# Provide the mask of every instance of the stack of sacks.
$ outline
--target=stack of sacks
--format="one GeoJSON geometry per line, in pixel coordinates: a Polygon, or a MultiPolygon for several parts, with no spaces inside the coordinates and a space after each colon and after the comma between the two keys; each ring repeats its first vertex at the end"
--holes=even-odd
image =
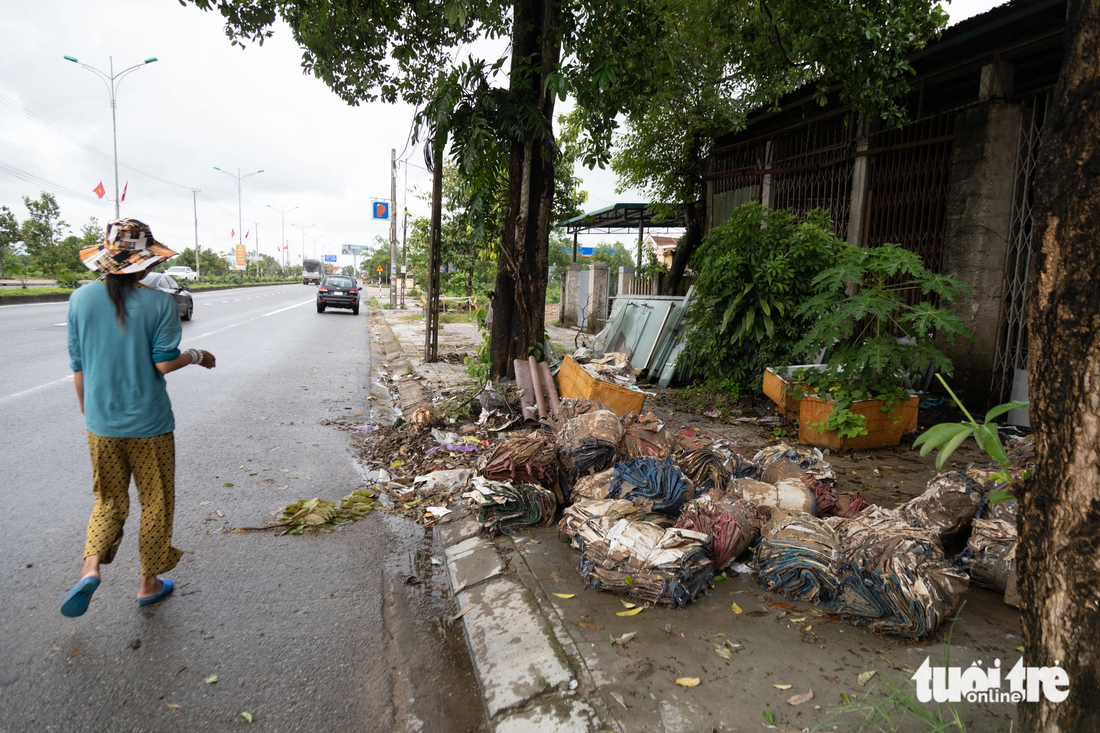
{"type": "Polygon", "coordinates": [[[872,506],[853,519],[832,519],[827,522],[839,537],[841,553],[840,580],[836,595],[836,608],[842,620],[888,635],[919,638],[932,631],[955,610],[968,586],[968,578],[945,561],[942,548],[935,532],[910,525],[901,512],[872,506]]]}
{"type": "Polygon", "coordinates": [[[676,527],[703,533],[709,537],[709,557],[716,570],[723,570],[753,542],[759,537],[761,523],[757,513],[752,505],[731,495],[727,497],[719,493],[704,494],[688,503],[675,524],[676,527]]]}
{"type": "Polygon", "coordinates": [[[939,474],[930,480],[924,492],[911,500],[899,511],[910,524],[935,532],[942,544],[949,545],[964,539],[983,497],[981,486],[963,471],[954,471],[939,474]]]}
{"type": "Polygon", "coordinates": [[[575,549],[579,549],[575,537],[581,525],[587,520],[603,517],[616,521],[623,519],[630,521],[643,521],[645,517],[645,510],[629,501],[620,499],[598,499],[578,501],[565,509],[561,520],[558,525],[558,538],[569,539],[575,549]]]}
{"type": "Polygon", "coordinates": [[[755,550],[754,561],[757,578],[768,590],[780,593],[793,600],[815,603],[827,603],[833,599],[837,589],[840,551],[832,530],[825,522],[807,514],[787,514],[772,519],[763,528],[760,541],[755,550]]]}
{"type": "Polygon", "coordinates": [[[479,476],[472,479],[473,489],[463,495],[471,504],[479,508],[478,521],[489,534],[510,534],[517,529],[544,527],[552,525],[558,508],[552,492],[537,484],[523,484],[513,485],[511,481],[491,481],[479,476]]]}
{"type": "Polygon", "coordinates": [[[647,457],[628,460],[616,464],[610,488],[612,496],[630,500],[642,507],[648,512],[657,512],[672,517],[678,517],[685,502],[694,497],[694,488],[691,481],[687,479],[671,458],[666,458],[662,461],[647,457]]]}
{"type": "Polygon", "coordinates": [[[559,402],[559,407],[556,412],[541,419],[541,423],[556,434],[560,432],[561,428],[571,419],[581,415],[608,409],[606,405],[597,401],[581,398],[562,398],[559,402]]]}
{"type": "Polygon", "coordinates": [[[814,494],[816,509],[816,516],[823,517],[837,516],[851,518],[857,515],[869,505],[861,492],[836,492],[834,480],[816,478],[812,473],[806,472],[800,476],[800,480],[814,494]]]}
{"type": "MultiPolygon", "coordinates": [[[[499,481],[511,480],[517,483],[536,483],[560,493],[557,483],[557,467],[556,442],[552,435],[540,430],[534,430],[527,435],[512,437],[498,444],[491,453],[481,459],[478,469],[481,475],[490,480],[499,481]]],[[[557,495],[559,503],[563,502],[563,497],[557,495]]]]}
{"type": "Polygon", "coordinates": [[[785,443],[780,443],[760,450],[753,458],[753,462],[766,470],[769,466],[784,461],[790,461],[798,470],[799,474],[807,472],[819,480],[836,480],[836,476],[830,465],[826,462],[820,449],[800,446],[793,447],[785,443]]]}
{"type": "Polygon", "coordinates": [[[723,457],[709,449],[699,449],[675,454],[674,459],[682,472],[692,481],[695,486],[697,495],[714,490],[724,494],[728,489],[728,485],[732,477],[725,467],[723,457]]]}
{"type": "Polygon", "coordinates": [[[633,522],[602,517],[583,522],[574,537],[581,550],[579,570],[588,587],[628,595],[647,603],[684,607],[707,589],[715,571],[707,556],[707,536],[689,530],[674,528],[664,529],[648,522],[633,522]]]}
{"type": "Polygon", "coordinates": [[[710,448],[714,445],[714,440],[703,435],[699,429],[685,426],[676,431],[674,434],[681,450],[688,451],[710,448]]]}
{"type": "Polygon", "coordinates": [[[723,442],[716,442],[711,449],[723,460],[723,466],[733,479],[749,478],[754,479],[759,478],[761,473],[761,467],[752,461],[743,457],[723,442]]]}
{"type": "Polygon", "coordinates": [[[566,502],[570,501],[571,489],[581,477],[599,472],[613,467],[618,459],[619,444],[624,432],[617,416],[609,410],[598,410],[575,417],[566,422],[558,436],[559,483],[566,502]]]}
{"type": "Polygon", "coordinates": [[[816,500],[813,494],[799,478],[785,478],[774,484],[747,478],[732,480],[729,485],[731,491],[761,510],[768,508],[782,509],[786,512],[816,515],[816,500]]]}
{"type": "Polygon", "coordinates": [[[610,487],[614,472],[613,467],[603,471],[580,478],[573,487],[571,498],[574,502],[578,501],[596,499],[606,499],[611,496],[610,487]]]}
{"type": "Polygon", "coordinates": [[[974,518],[972,522],[972,531],[966,548],[957,559],[957,563],[969,574],[972,582],[978,586],[1004,593],[1015,568],[1016,552],[1018,544],[1018,536],[1015,520],[974,518]]]}
{"type": "Polygon", "coordinates": [[[621,453],[624,459],[647,457],[662,459],[681,449],[681,445],[674,433],[668,428],[652,413],[641,415],[632,411],[621,419],[624,431],[621,453]]]}

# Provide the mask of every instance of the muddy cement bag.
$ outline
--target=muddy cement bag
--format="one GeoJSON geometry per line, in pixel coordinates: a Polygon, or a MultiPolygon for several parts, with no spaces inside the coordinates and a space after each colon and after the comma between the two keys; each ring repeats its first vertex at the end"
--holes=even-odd
{"type": "Polygon", "coordinates": [[[670,456],[661,461],[651,457],[626,460],[616,464],[610,486],[611,496],[630,500],[642,507],[648,512],[657,512],[672,518],[678,517],[684,504],[694,497],[694,487],[670,456]]]}
{"type": "Polygon", "coordinates": [[[814,495],[816,516],[823,518],[834,516],[852,518],[869,505],[861,492],[836,492],[835,481],[826,479],[822,481],[809,472],[800,475],[800,479],[803,483],[814,495]]]}
{"type": "Polygon", "coordinates": [[[624,416],[621,421],[624,429],[621,454],[624,459],[647,457],[663,459],[680,450],[681,446],[674,432],[667,427],[652,413],[641,415],[633,412],[624,416]]]}
{"type": "Polygon", "coordinates": [[[626,595],[647,603],[683,607],[708,590],[715,569],[707,556],[707,537],[701,533],[675,528],[664,529],[648,522],[633,522],[602,517],[584,522],[574,537],[582,552],[579,564],[580,574],[590,588],[626,595]]]}
{"type": "Polygon", "coordinates": [[[610,486],[614,472],[613,468],[580,478],[573,487],[572,498],[574,502],[585,500],[610,498],[610,486]]]}
{"type": "Polygon", "coordinates": [[[542,424],[550,428],[557,435],[568,421],[583,414],[587,414],[601,410],[609,410],[607,406],[600,402],[583,398],[561,398],[559,402],[559,407],[557,412],[548,415],[540,420],[542,424]]]}
{"type": "Polygon", "coordinates": [[[787,514],[770,521],[762,529],[761,538],[754,551],[754,567],[758,581],[768,589],[794,600],[816,603],[829,603],[836,595],[840,557],[840,548],[834,537],[834,532],[825,522],[808,514],[787,514]]]}
{"type": "Polygon", "coordinates": [[[686,504],[674,526],[706,534],[709,540],[708,557],[719,572],[726,568],[732,560],[741,555],[759,536],[761,522],[754,508],[748,502],[732,497],[727,501],[719,495],[705,494],[686,504]]]}
{"type": "Polygon", "coordinates": [[[787,512],[816,515],[816,500],[813,494],[798,477],[780,480],[776,485],[753,479],[736,479],[730,482],[731,490],[756,507],[769,507],[782,509],[787,512]]]}
{"type": "MultiPolygon", "coordinates": [[[[837,476],[819,449],[802,446],[791,446],[785,443],[780,443],[760,450],[753,458],[753,463],[759,466],[766,472],[769,467],[781,461],[788,461],[799,469],[798,474],[809,473],[817,479],[835,481],[837,476]]],[[[792,476],[777,476],[776,480],[787,477],[792,476]]]]}
{"type": "Polygon", "coordinates": [[[967,576],[945,560],[942,547],[935,531],[911,525],[901,512],[873,506],[853,519],[829,519],[828,525],[839,538],[841,559],[834,607],[842,620],[886,635],[917,639],[932,632],[956,610],[969,584],[967,576]]]}
{"type": "Polygon", "coordinates": [[[974,584],[988,589],[1004,593],[1015,570],[1018,538],[1015,520],[975,518],[972,522],[972,531],[966,547],[957,559],[957,564],[969,574],[974,584]]]}
{"type": "MultiPolygon", "coordinates": [[[[516,483],[534,483],[539,484],[556,492],[560,491],[557,482],[557,459],[556,442],[553,436],[541,430],[535,430],[526,435],[511,437],[501,442],[487,455],[479,461],[478,470],[481,475],[490,480],[499,481],[511,480],[516,483]]],[[[559,502],[563,501],[563,496],[556,496],[559,502]]]]}
{"type": "Polygon", "coordinates": [[[571,489],[581,477],[613,468],[618,459],[619,445],[624,432],[617,416],[609,410],[598,410],[575,417],[566,422],[558,436],[559,483],[566,502],[571,501],[571,489]]]}
{"type": "Polygon", "coordinates": [[[910,524],[934,532],[944,546],[959,543],[968,535],[971,521],[974,517],[983,497],[981,486],[963,471],[952,471],[938,474],[930,480],[924,492],[911,500],[899,511],[910,524]]]}
{"type": "Polygon", "coordinates": [[[565,509],[558,525],[558,532],[559,538],[568,539],[574,548],[579,549],[575,539],[577,532],[582,524],[589,519],[597,519],[603,517],[616,521],[623,519],[630,521],[643,521],[646,516],[645,510],[629,501],[621,499],[595,499],[593,500],[580,500],[565,509]]]}
{"type": "Polygon", "coordinates": [[[550,526],[554,522],[557,506],[554,494],[543,486],[536,484],[513,484],[509,481],[491,481],[479,476],[472,479],[473,489],[462,496],[478,510],[478,523],[490,534],[511,534],[518,529],[544,527],[550,526]]]}
{"type": "Polygon", "coordinates": [[[728,484],[733,479],[726,467],[724,457],[709,449],[698,449],[675,454],[673,458],[680,469],[693,483],[698,495],[713,490],[724,493],[728,490],[728,484]]]}

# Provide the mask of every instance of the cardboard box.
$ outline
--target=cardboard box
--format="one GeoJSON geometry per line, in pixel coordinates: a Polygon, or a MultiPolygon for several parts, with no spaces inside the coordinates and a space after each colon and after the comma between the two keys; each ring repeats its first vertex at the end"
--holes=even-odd
{"type": "Polygon", "coordinates": [[[557,377],[560,398],[585,398],[603,403],[620,417],[630,412],[642,412],[646,395],[611,383],[596,379],[567,354],[564,358],[557,377]]]}

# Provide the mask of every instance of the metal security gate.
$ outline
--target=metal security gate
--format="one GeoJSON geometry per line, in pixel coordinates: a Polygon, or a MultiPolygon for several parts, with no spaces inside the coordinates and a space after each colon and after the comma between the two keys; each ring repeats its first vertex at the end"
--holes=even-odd
{"type": "Polygon", "coordinates": [[[994,361],[994,371],[991,389],[991,398],[995,403],[1009,400],[1017,370],[1026,370],[1028,363],[1028,337],[1027,328],[1030,270],[1033,248],[1036,243],[1033,228],[1034,183],[1037,159],[1047,110],[1050,102],[1050,92],[1044,92],[1024,100],[1019,135],[1009,239],[1006,256],[1002,308],[999,326],[999,339],[994,361]]]}

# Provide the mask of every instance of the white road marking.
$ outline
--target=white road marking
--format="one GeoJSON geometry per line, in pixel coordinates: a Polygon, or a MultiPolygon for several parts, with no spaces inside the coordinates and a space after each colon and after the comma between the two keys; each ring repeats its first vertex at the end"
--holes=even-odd
{"type": "Polygon", "coordinates": [[[36,392],[54,385],[60,384],[66,382],[73,382],[74,376],[70,374],[70,375],[61,379],[52,381],[35,387],[0,398],[0,403],[5,401],[36,392]]]}
{"type": "Polygon", "coordinates": [[[59,305],[68,306],[68,301],[53,301],[55,302],[39,303],[29,303],[6,305],[0,305],[0,308],[23,307],[46,306],[54,306],[59,305]]]}
{"type": "Polygon", "coordinates": [[[54,324],[54,326],[67,326],[67,322],[62,322],[60,323],[54,324]]]}
{"type": "Polygon", "coordinates": [[[258,319],[263,318],[305,305],[315,303],[315,299],[311,299],[294,305],[289,306],[229,325],[194,337],[189,337],[189,339],[200,339],[258,319]]]}

